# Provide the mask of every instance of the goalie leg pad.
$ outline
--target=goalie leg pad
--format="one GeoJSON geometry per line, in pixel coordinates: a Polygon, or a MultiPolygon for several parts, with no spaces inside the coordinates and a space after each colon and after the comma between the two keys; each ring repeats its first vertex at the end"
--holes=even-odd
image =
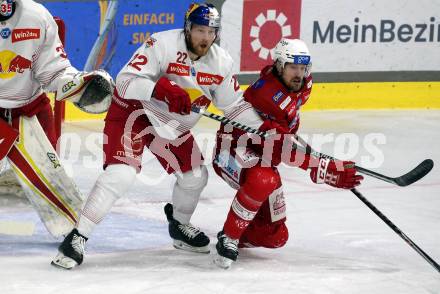
{"type": "Polygon", "coordinates": [[[55,237],[61,236],[66,234],[72,230],[78,218],[78,213],[81,208],[85,198],[80,194],[79,190],[62,167],[54,149],[48,140],[36,117],[27,117],[21,116],[13,121],[13,126],[18,127],[20,135],[18,143],[13,147],[8,155],[8,160],[14,171],[17,175],[20,183],[27,197],[33,206],[37,211],[41,219],[50,233],[55,237]]]}

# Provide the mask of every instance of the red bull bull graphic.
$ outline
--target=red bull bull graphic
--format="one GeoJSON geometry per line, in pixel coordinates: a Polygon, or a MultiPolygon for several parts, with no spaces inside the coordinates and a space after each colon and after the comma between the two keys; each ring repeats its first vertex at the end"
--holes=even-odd
{"type": "Polygon", "coordinates": [[[17,73],[21,74],[25,72],[25,70],[32,68],[32,61],[20,55],[18,55],[14,52],[8,50],[0,51],[0,79],[10,79],[14,77],[17,73]]]}

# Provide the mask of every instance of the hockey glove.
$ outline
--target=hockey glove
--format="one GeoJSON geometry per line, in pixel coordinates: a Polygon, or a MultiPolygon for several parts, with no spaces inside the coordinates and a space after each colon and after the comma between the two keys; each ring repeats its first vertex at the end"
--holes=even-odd
{"type": "Polygon", "coordinates": [[[102,70],[97,70],[90,72],[79,72],[73,75],[69,74],[66,74],[59,79],[59,84],[56,98],[58,101],[67,100],[71,101],[78,108],[85,112],[97,114],[98,113],[102,113],[107,111],[111,103],[113,90],[114,90],[114,84],[113,80],[109,74],[102,70]]]}
{"type": "Polygon", "coordinates": [[[359,185],[362,180],[363,180],[363,176],[356,174],[355,163],[351,161],[342,161],[320,158],[317,166],[311,168],[310,176],[312,181],[318,184],[325,183],[336,188],[351,189],[359,185]]]}
{"type": "Polygon", "coordinates": [[[191,110],[191,102],[188,93],[175,83],[176,82],[171,81],[164,76],[157,81],[154,89],[153,96],[156,99],[167,103],[170,112],[177,113],[185,115],[189,114],[191,110]]]}

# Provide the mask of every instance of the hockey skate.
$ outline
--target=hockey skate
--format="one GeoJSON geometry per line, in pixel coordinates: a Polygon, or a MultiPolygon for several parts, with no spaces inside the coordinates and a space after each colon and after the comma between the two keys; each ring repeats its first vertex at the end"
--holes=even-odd
{"type": "Polygon", "coordinates": [[[87,238],[81,235],[77,230],[78,229],[74,229],[65,237],[64,241],[60,245],[58,249],[59,251],[56,257],[51,262],[52,265],[66,269],[71,269],[78,265],[79,265],[83,262],[84,248],[87,238]]]}
{"type": "Polygon", "coordinates": [[[173,245],[176,249],[180,249],[193,252],[202,253],[209,253],[210,251],[208,246],[210,241],[208,237],[202,232],[198,228],[194,227],[190,224],[182,224],[178,221],[173,218],[173,205],[169,203],[165,205],[164,210],[165,213],[170,226],[168,227],[170,236],[173,240],[173,245]]]}
{"type": "Polygon", "coordinates": [[[224,269],[228,269],[237,258],[238,254],[238,245],[239,239],[232,239],[225,235],[223,231],[220,231],[217,236],[218,240],[216,247],[218,255],[216,255],[214,259],[214,263],[218,266],[224,269]]]}

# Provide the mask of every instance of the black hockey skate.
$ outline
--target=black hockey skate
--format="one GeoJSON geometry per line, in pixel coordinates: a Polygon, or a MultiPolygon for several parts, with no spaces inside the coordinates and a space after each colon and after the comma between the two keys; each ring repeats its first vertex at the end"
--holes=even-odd
{"type": "Polygon", "coordinates": [[[238,247],[239,239],[232,239],[225,235],[223,231],[220,231],[217,236],[218,240],[216,247],[218,255],[214,259],[214,263],[221,268],[228,269],[234,261],[236,261],[238,254],[238,247]]]}
{"type": "Polygon", "coordinates": [[[51,263],[52,265],[66,269],[71,269],[76,266],[81,264],[83,262],[84,248],[87,238],[80,234],[77,229],[73,229],[65,238],[58,248],[58,252],[57,256],[53,259],[51,263]]]}
{"type": "Polygon", "coordinates": [[[168,203],[164,206],[164,211],[166,215],[169,225],[168,227],[170,236],[173,240],[173,246],[178,249],[200,253],[210,253],[208,245],[210,241],[208,237],[202,232],[198,228],[194,227],[190,224],[182,224],[178,221],[173,218],[173,208],[172,204],[168,203]]]}

